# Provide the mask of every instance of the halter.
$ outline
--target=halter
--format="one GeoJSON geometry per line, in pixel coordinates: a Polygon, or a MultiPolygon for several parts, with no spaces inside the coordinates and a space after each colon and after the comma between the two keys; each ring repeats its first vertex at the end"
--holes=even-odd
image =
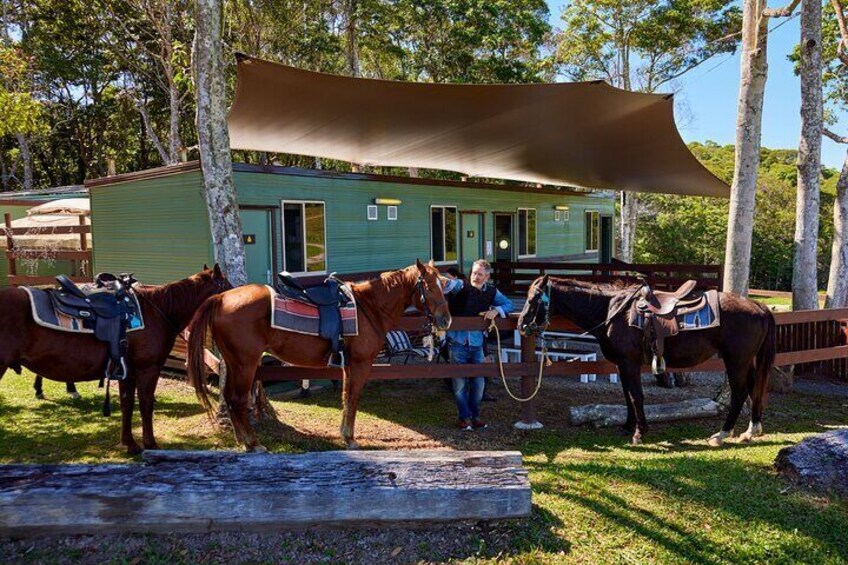
{"type": "Polygon", "coordinates": [[[536,307],[533,313],[531,323],[527,325],[525,332],[529,333],[529,335],[542,334],[546,331],[549,326],[551,321],[550,302],[551,283],[549,279],[544,290],[537,289],[536,295],[541,294],[541,298],[536,302],[536,307]],[[539,325],[536,322],[540,308],[545,307],[545,315],[543,324],[539,325]]]}

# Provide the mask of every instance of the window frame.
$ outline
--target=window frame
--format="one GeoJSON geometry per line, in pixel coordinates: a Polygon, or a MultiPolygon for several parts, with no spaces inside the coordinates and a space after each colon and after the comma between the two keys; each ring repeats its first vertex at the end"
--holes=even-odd
{"type": "Polygon", "coordinates": [[[459,265],[459,239],[460,235],[459,230],[460,226],[459,209],[457,205],[441,204],[431,204],[429,208],[429,215],[428,219],[430,228],[430,236],[429,251],[433,259],[435,265],[459,265]],[[442,209],[442,255],[444,258],[447,254],[446,245],[447,240],[446,225],[446,218],[445,209],[452,208],[456,216],[456,228],[454,236],[457,248],[456,251],[458,257],[454,260],[444,260],[437,261],[432,256],[433,250],[434,236],[432,227],[433,223],[433,211],[436,207],[442,209]]]}
{"type": "Polygon", "coordinates": [[[518,249],[517,258],[520,259],[533,258],[537,257],[538,249],[538,222],[539,216],[537,208],[523,207],[518,207],[516,213],[518,237],[518,249]],[[533,241],[535,252],[531,254],[521,254],[521,235],[520,231],[521,225],[521,213],[525,211],[525,229],[527,233],[524,234],[526,245],[529,250],[529,245],[530,243],[529,230],[530,224],[528,211],[533,211],[535,218],[535,231],[533,241]]]}
{"type": "Polygon", "coordinates": [[[304,268],[308,268],[308,257],[306,248],[307,242],[307,225],[305,213],[305,204],[319,204],[323,206],[323,224],[325,255],[324,262],[325,268],[321,271],[289,271],[290,274],[303,276],[320,275],[324,275],[328,273],[329,257],[327,226],[327,206],[325,201],[321,200],[289,200],[285,199],[280,201],[280,232],[282,244],[282,264],[284,270],[288,270],[286,251],[286,243],[285,239],[286,233],[284,212],[286,204],[295,204],[300,205],[302,217],[302,240],[304,263],[304,268]]]}
{"type": "Polygon", "coordinates": [[[589,253],[598,253],[600,250],[600,210],[594,209],[588,209],[584,211],[584,252],[589,253]],[[587,228],[591,227],[594,228],[596,239],[596,248],[591,248],[591,234],[587,232],[587,228]],[[593,223],[590,218],[593,214],[597,221],[593,223]]]}

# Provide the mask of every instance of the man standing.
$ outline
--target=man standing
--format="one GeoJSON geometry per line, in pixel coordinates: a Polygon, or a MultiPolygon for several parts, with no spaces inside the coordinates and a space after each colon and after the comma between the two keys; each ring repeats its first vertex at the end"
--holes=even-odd
{"type": "MultiPolygon", "coordinates": [[[[481,259],[474,262],[470,276],[470,284],[450,276],[444,292],[448,299],[451,316],[482,316],[487,320],[491,320],[498,316],[504,317],[514,309],[513,303],[488,282],[491,274],[491,268],[487,260],[481,259]]],[[[480,418],[480,405],[485,385],[485,378],[481,376],[474,377],[453,378],[453,390],[459,414],[458,426],[465,432],[488,427],[480,418]]],[[[484,355],[483,346],[486,336],[483,331],[449,331],[448,335],[450,354],[453,364],[478,364],[483,362],[484,355]]]]}

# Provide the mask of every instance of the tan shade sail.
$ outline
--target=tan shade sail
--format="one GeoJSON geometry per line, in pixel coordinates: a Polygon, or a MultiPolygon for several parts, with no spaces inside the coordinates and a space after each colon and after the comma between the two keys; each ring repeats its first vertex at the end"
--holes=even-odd
{"type": "Polygon", "coordinates": [[[336,76],[306,71],[253,58],[239,57],[237,94],[229,115],[231,146],[236,148],[317,156],[367,165],[431,168],[454,171],[473,176],[592,188],[728,197],[729,187],[705,169],[689,151],[675,127],[671,97],[622,91],[601,82],[513,85],[460,85],[387,81],[336,76]]]}

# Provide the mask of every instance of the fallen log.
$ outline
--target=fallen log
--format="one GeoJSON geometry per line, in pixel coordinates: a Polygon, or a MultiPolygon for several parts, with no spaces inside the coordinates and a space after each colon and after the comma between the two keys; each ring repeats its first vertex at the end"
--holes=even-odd
{"type": "Polygon", "coordinates": [[[158,533],[223,531],[228,530],[264,532],[295,528],[464,520],[486,520],[525,517],[531,512],[530,484],[519,452],[401,451],[336,451],[296,455],[146,451],[143,464],[69,465],[0,465],[0,537],[16,537],[47,534],[90,534],[124,532],[158,533]]]}
{"type": "MultiPolygon", "coordinates": [[[[693,418],[712,417],[717,416],[719,412],[719,405],[713,400],[705,398],[677,402],[645,406],[645,414],[648,422],[661,422],[693,418]]],[[[569,409],[570,423],[575,426],[590,423],[595,427],[605,427],[625,424],[627,419],[627,408],[623,405],[613,405],[598,404],[594,405],[573,406],[569,409]]]]}

